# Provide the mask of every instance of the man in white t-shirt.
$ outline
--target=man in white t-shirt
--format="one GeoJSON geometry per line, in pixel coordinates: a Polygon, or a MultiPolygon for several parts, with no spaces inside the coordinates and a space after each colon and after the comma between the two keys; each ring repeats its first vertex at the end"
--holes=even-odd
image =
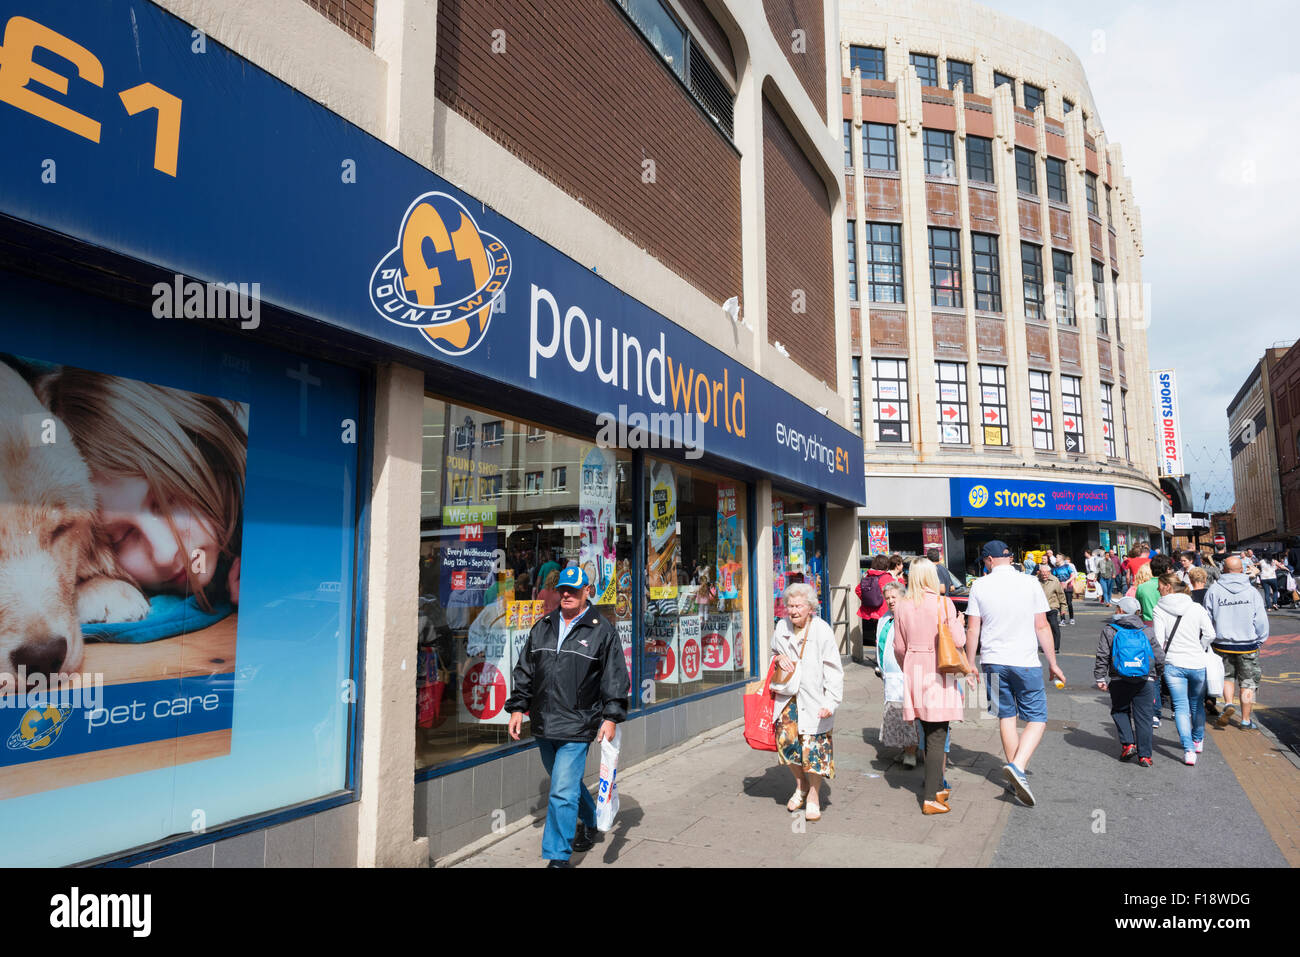
{"type": "Polygon", "coordinates": [[[1063,684],[1065,680],[1056,660],[1052,633],[1047,618],[1048,608],[1044,591],[1034,579],[1015,573],[1011,551],[1005,543],[997,540],[985,544],[980,554],[988,573],[973,584],[966,611],[968,632],[965,651],[973,670],[977,648],[987,685],[990,713],[996,698],[1001,738],[1007,760],[1003,770],[1006,781],[1023,805],[1033,807],[1035,802],[1024,772],[1028,761],[1044,735],[1047,718],[1046,695],[1039,650],[1046,656],[1052,676],[1063,684]],[[1023,734],[1017,730],[1017,716],[1027,722],[1023,734]]]}

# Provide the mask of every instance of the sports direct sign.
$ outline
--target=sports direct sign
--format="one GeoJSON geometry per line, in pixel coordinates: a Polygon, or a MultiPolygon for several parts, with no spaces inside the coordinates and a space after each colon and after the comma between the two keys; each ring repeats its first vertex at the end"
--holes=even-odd
{"type": "Polygon", "coordinates": [[[1174,369],[1152,371],[1153,404],[1155,409],[1156,434],[1160,474],[1167,477],[1182,476],[1184,472],[1182,461],[1182,446],[1176,394],[1176,383],[1174,369]]]}

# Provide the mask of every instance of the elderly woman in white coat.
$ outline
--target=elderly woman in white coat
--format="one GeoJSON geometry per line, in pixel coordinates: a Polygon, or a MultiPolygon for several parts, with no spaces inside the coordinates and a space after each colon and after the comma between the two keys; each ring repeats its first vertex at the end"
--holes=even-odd
{"type": "Polygon", "coordinates": [[[797,667],[798,673],[788,686],[772,685],[776,695],[773,711],[779,762],[790,767],[796,780],[796,790],[786,806],[793,813],[806,805],[805,820],[820,820],[820,786],[822,778],[834,778],[832,739],[833,715],[843,698],[843,673],[838,646],[830,625],[816,614],[819,604],[816,590],[807,583],[795,583],[783,592],[787,616],[777,624],[773,637],[772,649],[777,668],[788,671],[797,667]]]}

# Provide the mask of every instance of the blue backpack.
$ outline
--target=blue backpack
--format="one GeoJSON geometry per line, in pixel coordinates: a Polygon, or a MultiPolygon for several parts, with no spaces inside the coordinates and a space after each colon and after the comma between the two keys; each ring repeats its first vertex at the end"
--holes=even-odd
{"type": "Polygon", "coordinates": [[[1148,638],[1144,630],[1127,627],[1116,626],[1112,642],[1112,666],[1119,675],[1130,678],[1145,678],[1151,673],[1152,655],[1148,638]]]}

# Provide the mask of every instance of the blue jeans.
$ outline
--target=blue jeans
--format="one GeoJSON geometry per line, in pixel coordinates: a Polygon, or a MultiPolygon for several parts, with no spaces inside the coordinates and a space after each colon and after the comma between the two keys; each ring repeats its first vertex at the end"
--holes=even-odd
{"type": "Polygon", "coordinates": [[[1275,579],[1259,579],[1263,590],[1263,598],[1266,608],[1270,608],[1277,603],[1279,593],[1275,579]]]}
{"type": "Polygon", "coordinates": [[[1111,592],[1113,584],[1113,580],[1109,578],[1099,577],[1098,582],[1102,597],[1103,603],[1109,605],[1111,598],[1111,592]]]}
{"type": "Polygon", "coordinates": [[[548,809],[542,841],[543,859],[567,861],[572,853],[572,843],[579,817],[586,827],[596,828],[596,809],[594,800],[582,781],[589,746],[588,742],[566,742],[537,738],[539,756],[551,780],[548,809]]]}
{"type": "Polygon", "coordinates": [[[1204,704],[1206,681],[1206,669],[1192,669],[1166,664],[1164,675],[1173,703],[1175,722],[1184,751],[1193,751],[1195,743],[1204,740],[1205,712],[1204,704]]]}

